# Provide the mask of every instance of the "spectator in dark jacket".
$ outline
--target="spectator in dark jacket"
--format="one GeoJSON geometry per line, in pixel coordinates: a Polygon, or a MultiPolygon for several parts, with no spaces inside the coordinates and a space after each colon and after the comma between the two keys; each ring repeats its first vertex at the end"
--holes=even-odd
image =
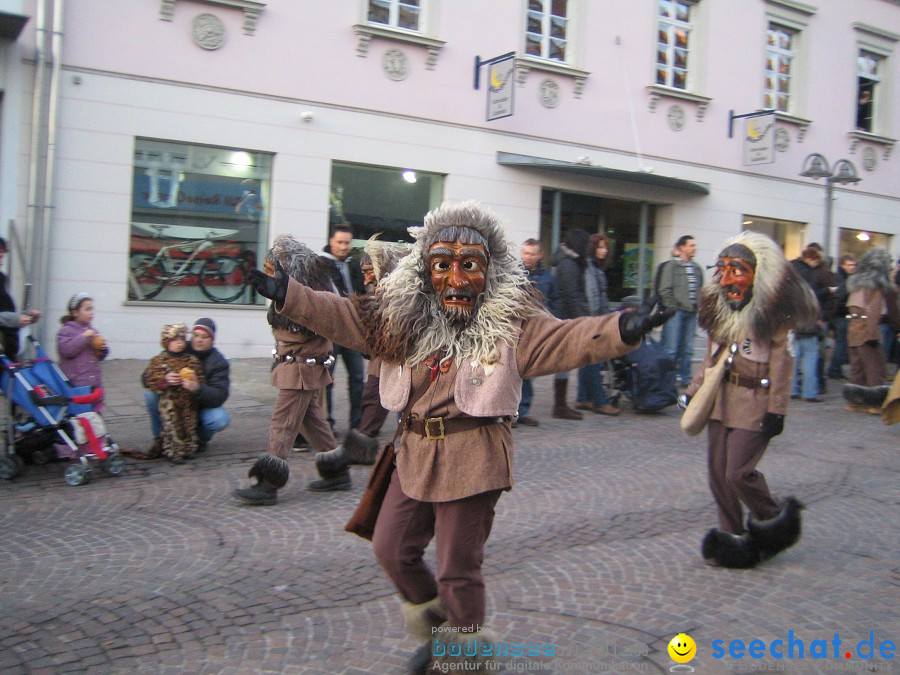
{"type": "MultiPolygon", "coordinates": [[[[193,394],[193,400],[198,409],[198,427],[199,445],[198,452],[203,452],[214,434],[226,428],[230,422],[230,417],[223,406],[229,395],[230,379],[230,366],[228,361],[214,345],[216,327],[213,319],[204,317],[197,320],[191,330],[192,338],[187,348],[187,353],[194,355],[201,362],[204,377],[202,384],[197,381],[182,381],[181,386],[193,394]]],[[[145,394],[154,440],[153,447],[143,456],[149,459],[160,456],[162,450],[160,440],[160,422],[158,410],[158,394],[148,390],[145,394]]]]}
{"type": "MultiPolygon", "coordinates": [[[[556,289],[556,300],[553,313],[560,319],[571,319],[590,315],[585,290],[585,272],[587,264],[585,253],[590,235],[584,230],[574,229],[567,232],[559,248],[552,257],[552,263],[555,268],[554,278],[556,289]]],[[[582,414],[568,406],[566,402],[566,393],[568,378],[568,371],[555,374],[554,389],[554,405],[552,413],[553,418],[575,420],[582,419],[582,414]]]]}
{"type": "Polygon", "coordinates": [[[826,327],[833,308],[833,294],[830,289],[836,285],[836,279],[824,263],[819,249],[813,245],[809,245],[804,250],[801,256],[790,263],[812,289],[819,305],[819,313],[816,322],[805,326],[798,326],[795,332],[796,350],[791,398],[800,398],[809,402],[820,402],[819,362],[820,358],[819,342],[824,336],[826,327]]]}
{"type": "MultiPolygon", "coordinates": [[[[528,278],[540,293],[545,306],[552,311],[555,303],[555,286],[552,272],[542,265],[542,251],[540,243],[537,239],[529,238],[522,244],[521,255],[522,262],[528,274],[528,278]]],[[[513,425],[539,426],[538,420],[528,415],[533,399],[533,378],[527,378],[523,380],[517,420],[513,425]]]]}
{"type": "Polygon", "coordinates": [[[831,319],[831,324],[834,331],[834,346],[828,371],[828,376],[832,379],[845,379],[841,367],[848,362],[847,341],[847,327],[848,321],[846,317],[848,312],[846,304],[848,293],[846,286],[848,277],[854,273],[857,262],[855,257],[851,254],[846,254],[840,257],[838,272],[836,273],[837,287],[834,293],[834,309],[831,319]]]}

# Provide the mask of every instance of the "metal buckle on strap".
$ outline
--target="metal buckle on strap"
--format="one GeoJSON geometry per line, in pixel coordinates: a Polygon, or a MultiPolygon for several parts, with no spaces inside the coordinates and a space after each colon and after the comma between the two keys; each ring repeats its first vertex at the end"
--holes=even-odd
{"type": "Polygon", "coordinates": [[[735,385],[739,385],[740,375],[736,371],[732,370],[726,370],[726,381],[731,384],[735,385]]]}
{"type": "Polygon", "coordinates": [[[425,436],[427,440],[441,440],[445,439],[444,421],[442,417],[434,417],[428,418],[424,421],[424,426],[425,436]],[[438,433],[432,433],[432,425],[437,424],[438,433]]]}

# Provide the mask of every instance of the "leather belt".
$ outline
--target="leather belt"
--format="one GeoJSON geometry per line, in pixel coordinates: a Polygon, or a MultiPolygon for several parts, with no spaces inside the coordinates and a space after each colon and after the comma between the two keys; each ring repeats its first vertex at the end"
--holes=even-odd
{"type": "Polygon", "coordinates": [[[273,350],[273,362],[275,366],[281,363],[290,363],[294,362],[311,366],[316,365],[321,365],[329,368],[335,361],[334,355],[330,354],[323,357],[305,357],[299,354],[294,353],[283,355],[278,355],[276,350],[273,350]]]}
{"type": "Polygon", "coordinates": [[[771,381],[767,378],[754,378],[741,375],[733,370],[725,370],[724,378],[725,382],[738,386],[751,389],[764,388],[769,388],[771,381]]]}
{"type": "Polygon", "coordinates": [[[441,440],[450,434],[466,431],[493,424],[498,424],[506,422],[508,418],[496,417],[471,417],[467,416],[455,418],[433,417],[423,419],[409,417],[406,422],[406,429],[424,437],[429,440],[441,440]]]}

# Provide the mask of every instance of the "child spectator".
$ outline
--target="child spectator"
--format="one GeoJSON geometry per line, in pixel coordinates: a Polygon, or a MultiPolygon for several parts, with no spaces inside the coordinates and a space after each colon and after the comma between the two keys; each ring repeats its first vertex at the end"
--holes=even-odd
{"type": "MultiPolygon", "coordinates": [[[[107,357],[109,351],[106,341],[91,325],[94,314],[94,301],[87,293],[79,292],[72,296],[67,305],[68,313],[60,318],[61,327],[57,334],[57,349],[59,356],[59,367],[74,386],[102,386],[102,376],[100,362],[107,357]]],[[[103,405],[101,401],[94,408],[97,413],[103,413],[103,405]]]]}
{"type": "Polygon", "coordinates": [[[152,358],[142,377],[142,381],[147,389],[159,394],[159,413],[161,425],[161,451],[173,464],[183,464],[198,448],[197,412],[194,397],[184,384],[195,380],[202,384],[204,380],[202,365],[196,357],[185,352],[187,327],[183,322],[164,326],[161,332],[161,344],[164,350],[152,358]]]}

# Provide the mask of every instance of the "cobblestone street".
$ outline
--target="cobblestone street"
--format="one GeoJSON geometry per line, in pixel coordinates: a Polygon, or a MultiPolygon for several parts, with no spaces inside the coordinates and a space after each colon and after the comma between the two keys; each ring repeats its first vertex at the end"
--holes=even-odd
{"type": "MultiPolygon", "coordinates": [[[[751,571],[707,568],[699,556],[700,539],[717,520],[706,480],[705,435],[690,439],[680,432],[676,406],[657,414],[636,414],[625,402],[622,416],[565,421],[550,419],[552,377],[538,378],[532,413],[541,426],[516,428],[515,488],[501,497],[485,561],[489,627],[508,643],[553,646],[556,656],[512,659],[508,669],[530,672],[670,672],[669,640],[682,631],[697,641],[697,657],[689,664],[699,673],[782,671],[801,673],[900,671],[899,659],[878,655],[882,642],[900,643],[900,425],[888,427],[875,415],[845,412],[839,384],[831,381],[823,403],[792,402],[784,433],[773,441],[760,467],[776,496],[795,495],[806,504],[803,538],[797,546],[751,571]],[[762,658],[729,656],[732,640],[763,642],[762,658]],[[804,658],[787,656],[789,633],[805,646],[804,658]],[[776,659],[768,647],[773,640],[784,640],[785,659],[776,659]],[[725,657],[716,659],[715,640],[721,640],[725,657]],[[814,640],[827,641],[827,651],[815,652],[814,640]],[[871,636],[875,658],[863,660],[871,636]],[[841,642],[837,659],[831,647],[837,633],[841,642]]],[[[109,477],[96,470],[92,483],[72,488],[63,481],[64,462],[26,466],[22,476],[0,485],[0,593],[0,670],[4,673],[401,673],[416,644],[405,636],[398,599],[374,559],[370,544],[341,529],[361,494],[370,467],[352,467],[353,491],[319,494],[304,489],[315,473],[310,452],[290,457],[292,476],[275,507],[244,507],[230,495],[264,447],[274,391],[268,384],[268,360],[233,361],[232,423],[199,458],[179,467],[164,461],[129,461],[122,477],[109,477]]],[[[121,359],[105,363],[106,423],[121,448],[147,448],[151,439],[138,376],[145,362],[121,359]]],[[[345,373],[338,365],[335,416],[341,437],[347,424],[345,373]]]]}

